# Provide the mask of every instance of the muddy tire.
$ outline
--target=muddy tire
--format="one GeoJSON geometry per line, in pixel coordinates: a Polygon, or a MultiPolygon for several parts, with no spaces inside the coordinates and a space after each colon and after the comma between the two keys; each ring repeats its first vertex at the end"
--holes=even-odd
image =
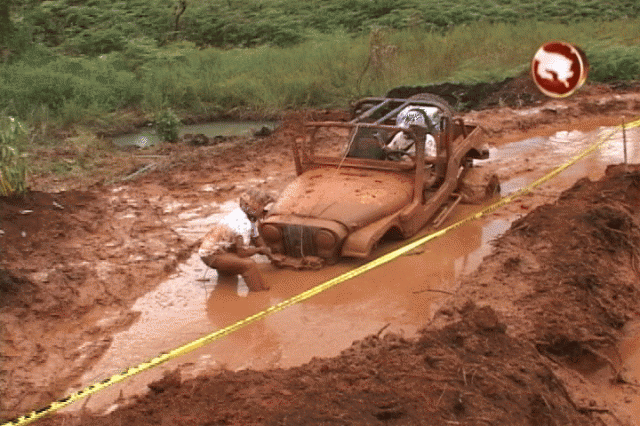
{"type": "Polygon", "coordinates": [[[414,100],[427,101],[432,103],[436,106],[440,108],[445,114],[450,116],[454,114],[451,106],[445,99],[439,96],[429,93],[422,93],[411,96],[407,99],[414,100]]]}

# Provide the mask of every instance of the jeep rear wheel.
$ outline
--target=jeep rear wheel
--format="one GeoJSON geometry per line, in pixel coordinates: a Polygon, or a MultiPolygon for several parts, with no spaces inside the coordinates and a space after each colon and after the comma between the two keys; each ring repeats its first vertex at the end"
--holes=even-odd
{"type": "Polygon", "coordinates": [[[443,111],[444,114],[449,116],[453,115],[453,111],[449,103],[443,98],[437,95],[429,93],[422,93],[411,96],[407,99],[410,100],[426,101],[432,103],[443,111]]]}

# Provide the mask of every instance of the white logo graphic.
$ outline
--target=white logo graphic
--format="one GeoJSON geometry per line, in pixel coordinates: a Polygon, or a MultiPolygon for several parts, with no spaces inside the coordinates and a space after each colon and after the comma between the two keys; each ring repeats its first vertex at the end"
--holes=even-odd
{"type": "Polygon", "coordinates": [[[577,47],[565,42],[556,41],[546,43],[537,51],[532,60],[531,65],[531,76],[540,91],[548,96],[555,97],[562,97],[569,96],[582,86],[586,80],[589,68],[588,61],[583,51],[577,47]]]}
{"type": "Polygon", "coordinates": [[[570,87],[569,79],[575,75],[571,69],[573,63],[569,58],[557,53],[551,53],[541,49],[535,57],[535,60],[539,61],[539,65],[537,70],[540,77],[544,79],[561,82],[566,88],[570,87]]]}

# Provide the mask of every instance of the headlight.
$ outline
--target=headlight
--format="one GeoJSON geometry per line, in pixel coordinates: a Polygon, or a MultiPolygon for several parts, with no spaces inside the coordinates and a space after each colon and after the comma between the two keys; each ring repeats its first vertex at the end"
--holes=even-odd
{"type": "Polygon", "coordinates": [[[322,250],[332,250],[335,246],[337,241],[335,235],[330,231],[323,229],[321,229],[316,232],[315,237],[316,246],[322,250]]]}
{"type": "Polygon", "coordinates": [[[262,236],[266,243],[277,243],[281,242],[282,238],[282,232],[278,226],[271,224],[266,224],[262,226],[262,236]]]}

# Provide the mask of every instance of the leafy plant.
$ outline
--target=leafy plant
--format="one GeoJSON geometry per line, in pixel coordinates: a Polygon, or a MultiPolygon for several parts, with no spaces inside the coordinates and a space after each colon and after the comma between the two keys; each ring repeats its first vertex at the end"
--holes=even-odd
{"type": "Polygon", "coordinates": [[[599,81],[632,80],[640,79],[640,46],[628,46],[612,45],[604,47],[600,46],[587,47],[585,50],[590,63],[590,78],[599,81]]]}
{"type": "Polygon", "coordinates": [[[286,47],[303,42],[316,32],[329,33],[342,30],[354,35],[361,35],[377,25],[400,30],[412,26],[424,29],[445,31],[459,25],[468,25],[480,22],[503,23],[515,23],[520,20],[534,20],[539,22],[568,24],[588,20],[606,21],[637,17],[640,12],[640,2],[628,0],[538,0],[534,2],[523,0],[395,0],[284,0],[257,1],[204,0],[187,4],[184,0],[131,0],[115,2],[108,0],[60,0],[38,1],[14,0],[13,16],[9,17],[9,8],[2,8],[3,0],[0,4],[0,40],[11,41],[22,39],[27,46],[36,42],[70,53],[88,55],[99,55],[126,49],[129,41],[144,37],[154,41],[161,46],[170,41],[187,40],[200,46],[231,47],[253,47],[259,45],[286,47]]]}
{"type": "Polygon", "coordinates": [[[171,109],[167,108],[154,116],[154,124],[158,135],[163,141],[174,142],[177,140],[179,132],[179,128],[181,124],[181,120],[177,116],[171,109]]]}
{"type": "Polygon", "coordinates": [[[18,194],[23,194],[26,190],[26,166],[16,146],[17,142],[25,133],[23,125],[12,117],[3,117],[0,121],[0,195],[7,196],[18,194]]]}

